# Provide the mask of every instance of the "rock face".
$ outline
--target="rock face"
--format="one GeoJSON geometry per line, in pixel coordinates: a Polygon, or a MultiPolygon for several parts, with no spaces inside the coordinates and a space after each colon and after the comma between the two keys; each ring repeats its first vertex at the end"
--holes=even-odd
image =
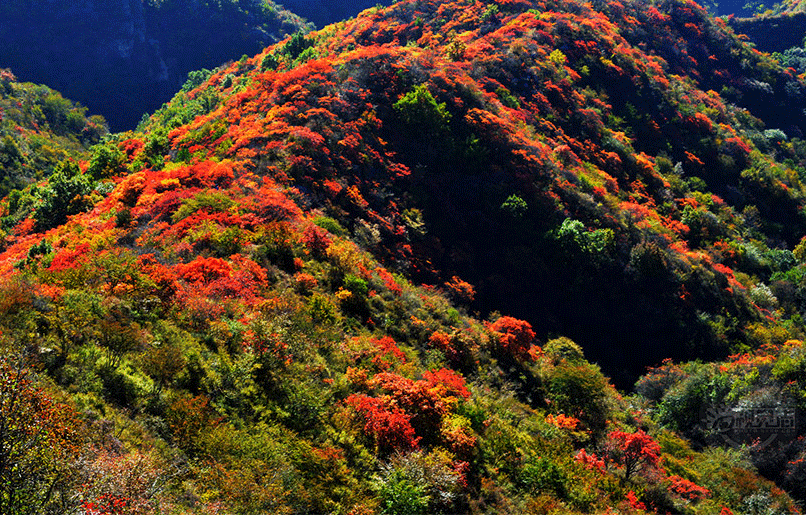
{"type": "Polygon", "coordinates": [[[249,2],[217,4],[188,0],[162,2],[158,5],[140,0],[84,0],[62,1],[7,0],[0,5],[0,67],[11,67],[21,80],[46,83],[88,106],[91,112],[104,114],[113,130],[133,128],[144,114],[157,108],[177,91],[191,70],[218,65],[247,53],[251,55],[284,36],[304,27],[301,19],[278,7],[270,9],[255,1],[249,9],[243,6],[249,2]]]}
{"type": "Polygon", "coordinates": [[[806,34],[806,12],[757,18],[737,18],[731,20],[731,25],[736,32],[747,35],[759,50],[766,52],[782,52],[789,48],[802,46],[804,34],[806,34]]]}

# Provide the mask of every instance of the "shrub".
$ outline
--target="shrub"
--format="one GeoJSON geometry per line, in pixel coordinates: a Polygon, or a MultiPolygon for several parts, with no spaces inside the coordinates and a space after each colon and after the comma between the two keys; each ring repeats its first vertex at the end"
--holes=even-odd
{"type": "Polygon", "coordinates": [[[523,218],[528,208],[527,202],[515,194],[511,194],[504,202],[501,206],[502,210],[514,218],[523,218]]]}
{"type": "Polygon", "coordinates": [[[566,473],[555,463],[548,458],[537,458],[524,466],[521,472],[520,481],[523,487],[532,494],[536,494],[542,492],[547,492],[555,494],[560,497],[564,497],[567,493],[566,486],[569,480],[566,473]]]}
{"type": "Polygon", "coordinates": [[[594,431],[594,436],[603,431],[610,414],[607,392],[610,387],[598,367],[588,364],[578,364],[563,362],[551,371],[545,379],[549,397],[554,411],[578,418],[588,429],[594,431]]]}
{"type": "Polygon", "coordinates": [[[440,134],[446,131],[451,118],[445,103],[438,103],[428,89],[427,84],[420,84],[411,91],[402,96],[393,106],[395,110],[406,124],[412,128],[425,134],[440,134]]]}
{"type": "Polygon", "coordinates": [[[528,356],[528,352],[536,336],[531,326],[528,322],[507,316],[503,316],[488,326],[503,351],[518,359],[523,359],[528,356]]]}
{"type": "Polygon", "coordinates": [[[41,202],[37,207],[34,217],[38,230],[43,230],[63,224],[69,216],[83,211],[89,207],[90,203],[86,197],[92,192],[94,186],[89,177],[82,173],[75,162],[67,162],[61,164],[52,175],[47,186],[41,193],[41,202]]]}
{"type": "Polygon", "coordinates": [[[426,513],[430,500],[425,486],[411,479],[401,470],[395,469],[380,482],[378,492],[381,502],[383,514],[392,515],[422,515],[426,513]]]}
{"type": "Polygon", "coordinates": [[[125,154],[114,144],[100,144],[93,147],[93,152],[87,170],[87,174],[95,180],[99,180],[121,174],[126,170],[125,166],[127,159],[125,154]]]}
{"type": "Polygon", "coordinates": [[[557,364],[563,361],[575,364],[583,362],[584,358],[583,352],[581,347],[570,339],[566,337],[560,337],[548,341],[543,347],[543,352],[557,364]]]}
{"type": "Polygon", "coordinates": [[[388,463],[382,464],[380,476],[376,480],[376,488],[381,501],[382,513],[396,514],[451,513],[460,487],[461,475],[445,453],[436,452],[428,453],[419,450],[405,453],[397,453],[391,457],[388,463]]]}

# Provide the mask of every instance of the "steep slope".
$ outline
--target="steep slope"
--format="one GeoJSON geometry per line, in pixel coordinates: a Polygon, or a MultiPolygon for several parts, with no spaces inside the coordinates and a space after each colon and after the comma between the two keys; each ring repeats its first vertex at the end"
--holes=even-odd
{"type": "Polygon", "coordinates": [[[289,34],[306,27],[301,19],[269,1],[246,1],[200,2],[185,0],[148,1],[128,0],[76,2],[17,0],[8,0],[0,6],[0,66],[9,67],[26,80],[48,84],[106,117],[114,131],[134,128],[144,113],[153,111],[170,98],[182,84],[190,71],[215,66],[244,54],[251,55],[289,34]]]}
{"type": "Polygon", "coordinates": [[[99,116],[86,117],[87,109],[64,98],[57,92],[45,86],[19,82],[10,70],[0,70],[0,170],[0,198],[16,188],[22,188],[33,180],[47,176],[58,163],[69,158],[87,158],[89,146],[99,142],[108,132],[105,120],[99,116]]]}
{"type": "Polygon", "coordinates": [[[300,35],[195,79],[137,130],[109,138],[85,161],[63,163],[47,182],[16,192],[0,203],[0,349],[0,408],[3,420],[35,420],[0,435],[22,481],[0,481],[0,512],[157,513],[635,513],[798,513],[792,498],[756,473],[746,449],[692,447],[669,428],[694,436],[697,404],[675,401],[710,396],[712,375],[695,384],[676,371],[625,399],[588,356],[623,385],[666,357],[701,358],[775,347],[802,335],[803,231],[803,81],[747,45],[693,2],[674,0],[647,7],[643,2],[414,1],[378,9],[306,36],[300,35]]]}
{"type": "Polygon", "coordinates": [[[666,357],[723,356],[732,347],[758,344],[748,327],[768,322],[748,292],[794,260],[777,262],[803,235],[803,189],[798,172],[803,156],[798,139],[804,126],[802,81],[753,49],[694,4],[670,3],[651,9],[613,2],[597,10],[575,4],[402,3],[284,45],[212,76],[208,87],[183,95],[153,118],[156,126],[196,115],[203,98],[210,113],[169,133],[171,154],[179,161],[213,157],[245,158],[296,186],[390,264],[425,282],[443,284],[456,275],[476,286],[474,308],[486,312],[499,309],[531,321],[539,335],[570,334],[622,385],[629,385],[645,367],[666,357]],[[207,100],[229,98],[216,106],[207,100]]]}
{"type": "Polygon", "coordinates": [[[806,13],[799,12],[776,15],[771,15],[753,18],[735,18],[730,21],[731,25],[738,33],[746,35],[759,49],[765,52],[782,52],[794,47],[802,47],[804,36],[806,32],[806,13]]]}

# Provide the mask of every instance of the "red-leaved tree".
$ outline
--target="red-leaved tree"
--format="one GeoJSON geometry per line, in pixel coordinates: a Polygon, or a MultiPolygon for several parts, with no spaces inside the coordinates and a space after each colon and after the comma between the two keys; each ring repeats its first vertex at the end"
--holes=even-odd
{"type": "Polygon", "coordinates": [[[609,433],[606,441],[605,448],[610,461],[624,470],[623,481],[627,481],[636,473],[640,471],[647,474],[662,472],[660,461],[660,446],[647,434],[642,430],[632,433],[616,430],[609,433]]]}

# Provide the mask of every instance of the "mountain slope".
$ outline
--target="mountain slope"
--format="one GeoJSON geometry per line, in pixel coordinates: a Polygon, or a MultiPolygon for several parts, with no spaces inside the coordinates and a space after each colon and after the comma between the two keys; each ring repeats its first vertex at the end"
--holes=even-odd
{"type": "Polygon", "coordinates": [[[603,12],[575,4],[548,5],[535,12],[520,12],[533,5],[406,3],[334,26],[213,75],[208,86],[182,97],[153,118],[158,125],[189,110],[187,98],[228,98],[204,116],[168,134],[174,159],[242,158],[300,188],[388,262],[427,282],[441,284],[456,275],[477,286],[475,309],[504,311],[529,320],[541,335],[566,334],[581,342],[621,385],[628,385],[647,365],[668,357],[724,355],[730,347],[757,344],[745,327],[767,320],[747,292],[780,266],[765,257],[797,244],[803,231],[803,188],[797,171],[778,162],[802,163],[799,142],[787,140],[803,131],[801,81],[740,40],[694,4],[668,3],[663,11],[614,2],[603,12]],[[731,266],[748,275],[741,284],[731,266]]]}
{"type": "Polygon", "coordinates": [[[10,190],[23,187],[33,180],[46,177],[59,162],[72,158],[87,158],[89,146],[98,143],[108,132],[105,120],[99,116],[86,117],[87,109],[64,98],[57,92],[45,86],[19,82],[10,70],[0,70],[0,160],[0,196],[5,196],[10,190]]]}
{"type": "MultiPolygon", "coordinates": [[[[597,513],[691,513],[798,512],[792,497],[756,473],[747,449],[692,446],[672,431],[696,437],[697,409],[715,399],[744,400],[752,375],[729,396],[718,365],[677,369],[663,358],[704,358],[795,350],[802,331],[804,224],[802,81],[748,45],[694,3],[497,1],[431,2],[405,1],[307,35],[299,35],[193,80],[136,131],[116,135],[93,149],[89,160],[63,164],[47,183],[16,192],[1,202],[0,300],[0,401],[20,393],[21,403],[0,402],[5,421],[33,419],[48,431],[21,433],[29,443],[16,471],[27,479],[0,500],[20,513],[50,510],[113,513],[597,513]],[[625,398],[604,375],[625,386],[654,363],[658,375],[625,398]]],[[[777,380],[801,381],[795,359],[777,380]]]]}

